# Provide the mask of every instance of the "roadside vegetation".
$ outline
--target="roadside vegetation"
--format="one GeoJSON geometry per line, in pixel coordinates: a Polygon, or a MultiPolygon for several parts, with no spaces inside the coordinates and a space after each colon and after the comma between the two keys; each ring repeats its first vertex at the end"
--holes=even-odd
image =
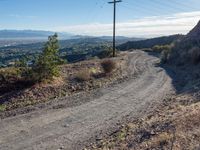
{"type": "Polygon", "coordinates": [[[76,80],[80,82],[89,81],[91,78],[91,73],[89,69],[85,69],[77,73],[75,79],[76,77],[76,80]]]}
{"type": "Polygon", "coordinates": [[[103,61],[102,61],[101,65],[103,69],[105,74],[108,74],[113,72],[117,67],[116,61],[115,63],[113,60],[108,59],[103,61]]]}
{"type": "Polygon", "coordinates": [[[169,44],[171,45],[155,45],[152,49],[153,52],[161,53],[160,54],[161,63],[163,64],[167,63],[168,59],[169,59],[170,55],[173,45],[174,44],[169,44]]]}

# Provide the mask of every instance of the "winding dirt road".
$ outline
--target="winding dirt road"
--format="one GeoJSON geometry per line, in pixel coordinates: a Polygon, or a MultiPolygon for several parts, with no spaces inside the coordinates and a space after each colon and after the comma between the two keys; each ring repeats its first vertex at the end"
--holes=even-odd
{"type": "MultiPolygon", "coordinates": [[[[155,64],[159,59],[142,51],[136,51],[129,54],[129,72],[132,76],[131,79],[120,84],[99,90],[98,93],[102,93],[97,96],[93,96],[91,101],[75,107],[63,107],[55,109],[52,109],[52,107],[44,108],[26,114],[0,120],[0,149],[3,150],[41,150],[46,149],[50,150],[65,149],[80,149],[81,145],[79,144],[84,140],[89,138],[100,132],[110,128],[118,121],[122,119],[127,115],[135,117],[142,115],[152,109],[152,107],[161,102],[164,97],[174,91],[171,83],[171,79],[162,68],[155,67],[155,64]]],[[[62,106],[66,105],[64,100],[62,106]]]]}

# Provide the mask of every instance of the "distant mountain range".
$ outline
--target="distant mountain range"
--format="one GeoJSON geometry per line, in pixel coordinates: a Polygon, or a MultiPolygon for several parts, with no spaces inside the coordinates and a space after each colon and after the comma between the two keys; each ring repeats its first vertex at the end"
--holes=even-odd
{"type": "MultiPolygon", "coordinates": [[[[15,39],[22,40],[46,40],[48,36],[52,35],[56,32],[49,31],[31,30],[0,30],[0,40],[17,40],[15,39]]],[[[75,35],[68,33],[62,32],[58,32],[59,39],[80,39],[97,38],[108,41],[110,41],[114,38],[111,36],[99,36],[101,37],[94,36],[76,35],[75,35]]],[[[142,40],[142,38],[131,38],[122,36],[118,36],[117,35],[116,40],[122,41],[120,42],[135,41],[142,40]]]]}
{"type": "MultiPolygon", "coordinates": [[[[80,35],[76,35],[71,37],[74,39],[85,38],[93,38],[91,39],[95,38],[98,38],[104,40],[110,41],[113,40],[113,36],[86,36],[80,35]]],[[[131,41],[135,41],[144,40],[144,38],[129,37],[121,36],[116,36],[116,40],[124,41],[122,40],[126,41],[128,40],[131,41]]]]}
{"type": "MultiPolygon", "coordinates": [[[[0,30],[0,39],[47,39],[47,37],[54,34],[55,32],[50,31],[46,31],[32,30],[0,30]]],[[[62,33],[58,32],[59,37],[62,39],[68,39],[72,37],[74,35],[67,33],[62,33]]]]}

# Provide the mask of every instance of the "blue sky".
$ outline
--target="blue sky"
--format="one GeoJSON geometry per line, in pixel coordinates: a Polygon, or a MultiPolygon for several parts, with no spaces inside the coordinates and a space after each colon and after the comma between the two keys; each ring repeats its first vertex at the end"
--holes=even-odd
{"type": "MultiPolygon", "coordinates": [[[[19,29],[50,30],[54,31],[69,32],[76,34],[99,35],[112,35],[112,6],[107,3],[110,0],[0,0],[0,29],[19,29]]],[[[167,35],[177,33],[187,33],[200,19],[200,0],[123,0],[123,2],[118,4],[117,9],[118,10],[117,15],[117,32],[119,35],[144,37],[145,36],[153,37],[154,36],[167,35]]]]}

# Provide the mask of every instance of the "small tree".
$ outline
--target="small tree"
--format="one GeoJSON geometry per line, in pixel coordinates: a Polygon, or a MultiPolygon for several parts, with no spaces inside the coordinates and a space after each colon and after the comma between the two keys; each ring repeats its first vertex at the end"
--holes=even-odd
{"type": "Polygon", "coordinates": [[[33,68],[32,74],[34,79],[38,81],[41,81],[51,79],[55,76],[59,76],[59,69],[58,65],[60,64],[62,60],[59,57],[58,53],[59,49],[58,36],[57,34],[52,35],[54,36],[49,36],[48,41],[45,45],[44,49],[42,53],[37,59],[35,64],[33,68]]]}

